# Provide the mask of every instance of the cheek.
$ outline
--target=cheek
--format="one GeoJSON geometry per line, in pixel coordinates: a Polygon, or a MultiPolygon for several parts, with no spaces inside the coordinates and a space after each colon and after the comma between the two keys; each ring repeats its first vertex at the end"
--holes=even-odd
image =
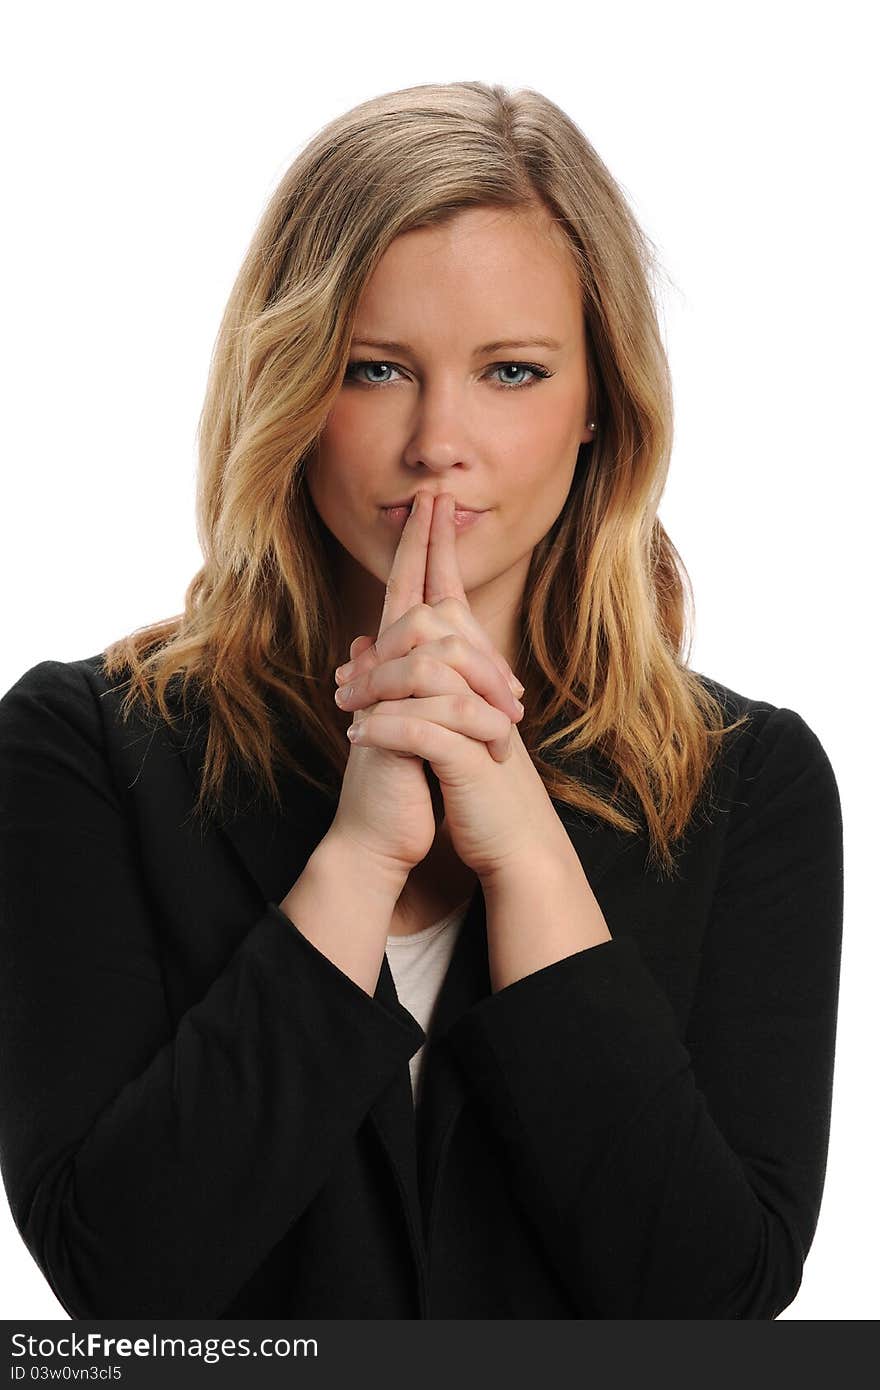
{"type": "Polygon", "coordinates": [[[307,463],[305,470],[305,484],[315,510],[323,524],[339,540],[340,524],[344,525],[346,506],[341,487],[342,471],[332,447],[323,437],[320,449],[307,463]]]}
{"type": "Polygon", "coordinates": [[[388,422],[377,408],[375,402],[370,406],[355,387],[338,396],[325,422],[322,437],[328,456],[340,460],[350,455],[354,445],[359,459],[368,460],[375,454],[381,455],[383,441],[386,451],[388,446],[388,422]]]}
{"type": "MultiPolygon", "coordinates": [[[[572,446],[568,439],[560,439],[556,448],[547,431],[530,442],[521,438],[502,471],[505,479],[504,495],[499,499],[507,536],[516,547],[528,544],[534,545],[547,534],[565,507],[571,488],[577,460],[577,445],[572,446]]],[[[559,435],[558,421],[552,433],[559,435]]]]}
{"type": "Polygon", "coordinates": [[[360,412],[343,397],[334,407],[325,421],[314,460],[306,472],[313,485],[313,496],[319,496],[336,511],[354,508],[355,515],[363,507],[365,498],[383,495],[382,476],[388,454],[388,436],[374,416],[360,412]]]}
{"type": "Polygon", "coordinates": [[[578,444],[571,441],[571,431],[562,429],[558,417],[550,417],[545,427],[531,428],[513,440],[502,464],[502,475],[505,480],[505,491],[508,501],[516,501],[520,507],[542,515],[555,505],[560,509],[568,493],[577,459],[578,444]]]}
{"type": "Polygon", "coordinates": [[[353,472],[350,459],[346,460],[346,452],[343,446],[345,433],[328,420],[322,432],[317,449],[306,465],[305,477],[308,488],[316,505],[320,502],[322,510],[337,510],[345,504],[344,494],[347,485],[351,484],[353,472]]]}
{"type": "Polygon", "coordinates": [[[364,524],[369,518],[370,509],[366,499],[378,489],[371,486],[362,464],[358,472],[353,468],[350,455],[324,430],[319,447],[305,465],[305,486],[318,517],[337,543],[348,553],[365,565],[372,547],[370,528],[364,524]]]}

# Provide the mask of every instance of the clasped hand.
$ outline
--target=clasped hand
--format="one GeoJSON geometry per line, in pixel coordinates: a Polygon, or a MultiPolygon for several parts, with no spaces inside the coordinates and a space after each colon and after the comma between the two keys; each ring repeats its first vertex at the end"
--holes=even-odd
{"type": "Polygon", "coordinates": [[[437,496],[418,492],[398,546],[387,587],[380,632],[374,643],[337,671],[337,704],[356,713],[348,734],[354,743],[408,754],[428,761],[439,783],[451,842],[461,861],[484,880],[521,859],[545,829],[561,824],[515,725],[523,713],[512,691],[513,674],[470,610],[458,564],[452,493],[437,496]]]}

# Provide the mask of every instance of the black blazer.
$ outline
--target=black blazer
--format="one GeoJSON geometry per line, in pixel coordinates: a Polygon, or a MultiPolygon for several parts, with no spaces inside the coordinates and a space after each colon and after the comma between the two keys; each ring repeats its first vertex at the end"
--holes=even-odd
{"type": "Polygon", "coordinates": [[[414,1116],[408,1063],[426,1035],[398,1000],[386,957],[372,998],[302,935],[278,908],[336,813],[329,799],[282,771],[283,816],[266,800],[238,799],[239,813],[203,835],[193,811],[207,723],[194,706],[176,728],[118,721],[119,692],[104,679],[98,657],[34,665],[0,699],[0,900],[2,904],[0,1162],[13,1217],[26,1245],[71,1318],[774,1318],[795,1298],[818,1219],[829,1132],[842,922],[842,831],[836,778],[818,738],[799,715],[708,682],[731,716],[748,709],[752,722],[726,742],[711,815],[694,820],[676,880],[647,871],[645,835],[628,836],[556,804],[614,937],[491,993],[483,891],[474,893],[441,993],[425,1056],[423,1104],[414,1116]]]}

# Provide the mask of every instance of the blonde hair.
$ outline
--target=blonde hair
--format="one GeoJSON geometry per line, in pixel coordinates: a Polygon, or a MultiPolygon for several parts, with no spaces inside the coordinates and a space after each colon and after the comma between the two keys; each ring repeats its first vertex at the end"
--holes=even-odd
{"type": "Polygon", "coordinates": [[[723,709],[688,663],[682,648],[693,611],[691,585],[679,556],[656,514],[670,462],[673,411],[670,376],[652,293],[657,259],[620,189],[582,132],[562,110],[539,92],[471,82],[419,85],[369,99],[331,122],[298,154],[267,204],[229,297],[216,340],[199,427],[197,523],[204,564],[187,587],[184,613],[114,641],[102,654],[108,677],[129,673],[124,716],[138,698],[170,720],[166,697],[172,679],[197,690],[209,706],[210,726],[197,812],[218,804],[228,766],[237,753],[278,805],[273,764],[278,757],[320,790],[337,797],[350,747],[337,722],[333,676],[343,634],[330,575],[326,537],[304,481],[305,468],[344,376],[359,296],[391,241],[406,230],[441,224],[467,207],[488,206],[548,214],[569,242],[582,286],[595,440],[581,449],[566,507],[532,554],[523,598],[521,651],[514,668],[528,690],[520,734],[551,797],[630,833],[648,826],[651,861],[664,872],[676,872],[671,848],[692,818],[723,736],[746,720],[725,727],[723,709]],[[328,759],[337,779],[330,787],[297,763],[283,745],[269,707],[276,702],[328,759]],[[589,749],[605,759],[616,780],[613,788],[586,785],[576,774],[578,755],[589,749]]]}

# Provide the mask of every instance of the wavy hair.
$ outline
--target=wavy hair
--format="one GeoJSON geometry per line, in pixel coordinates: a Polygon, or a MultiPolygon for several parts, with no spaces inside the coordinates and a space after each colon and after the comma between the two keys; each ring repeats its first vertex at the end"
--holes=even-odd
{"type": "Polygon", "coordinates": [[[673,410],[670,375],[654,302],[658,259],[617,184],[578,126],[542,93],[472,81],[416,86],[371,98],[330,122],[298,154],[267,203],[229,297],[216,338],[198,431],[197,526],[204,563],[186,589],[184,613],[127,634],[101,652],[107,676],[127,675],[124,717],[138,699],[169,722],[168,683],[195,690],[209,708],[209,732],[197,813],[218,806],[229,766],[237,755],[278,805],[277,758],[331,797],[337,797],[351,746],[339,727],[333,677],[343,636],[324,529],[303,477],[345,373],[359,296],[384,253],[401,232],[444,223],[466,207],[485,206],[548,213],[570,245],[580,278],[596,438],[581,447],[570,492],[560,516],[532,554],[523,597],[522,645],[514,668],[528,690],[520,734],[551,797],[630,833],[648,827],[650,861],[664,873],[677,873],[672,850],[696,811],[723,736],[746,721],[724,725],[724,709],[689,663],[694,599],[687,573],[657,514],[671,454],[673,410]],[[282,725],[292,717],[331,765],[330,784],[300,765],[283,744],[282,725]],[[586,749],[599,756],[615,781],[596,786],[577,773],[586,749]]]}

